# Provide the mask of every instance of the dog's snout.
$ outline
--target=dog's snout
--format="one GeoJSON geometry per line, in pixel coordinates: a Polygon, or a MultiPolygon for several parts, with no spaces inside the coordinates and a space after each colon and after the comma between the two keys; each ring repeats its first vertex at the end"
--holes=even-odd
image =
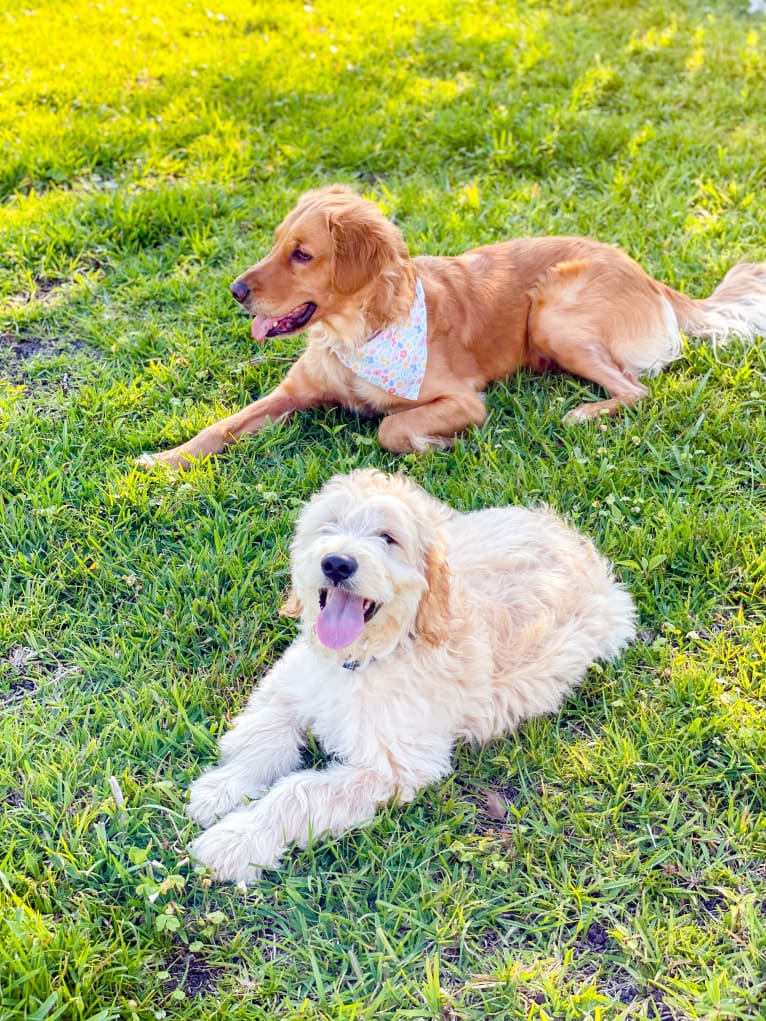
{"type": "Polygon", "coordinates": [[[241,303],[244,303],[247,299],[250,293],[250,289],[246,283],[238,279],[233,282],[230,286],[230,291],[236,300],[241,303]]]}
{"type": "Polygon", "coordinates": [[[322,570],[326,577],[335,584],[339,584],[352,576],[358,568],[358,562],[354,557],[345,555],[335,554],[325,556],[321,562],[322,570]]]}

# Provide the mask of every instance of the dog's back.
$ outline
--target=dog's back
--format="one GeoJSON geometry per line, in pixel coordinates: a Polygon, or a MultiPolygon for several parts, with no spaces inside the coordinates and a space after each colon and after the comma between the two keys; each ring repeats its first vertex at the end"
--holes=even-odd
{"type": "Polygon", "coordinates": [[[557,711],[565,698],[582,680],[590,663],[615,657],[635,633],[635,609],[630,595],[614,580],[610,564],[587,539],[572,530],[549,511],[509,507],[455,515],[446,525],[449,547],[448,562],[455,585],[454,598],[463,598],[472,608],[476,625],[492,648],[494,665],[489,706],[480,706],[464,736],[482,742],[514,726],[526,717],[557,711]]]}

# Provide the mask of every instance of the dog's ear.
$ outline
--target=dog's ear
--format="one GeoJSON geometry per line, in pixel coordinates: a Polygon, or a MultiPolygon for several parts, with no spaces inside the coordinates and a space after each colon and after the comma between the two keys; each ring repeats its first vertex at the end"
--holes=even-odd
{"type": "Polygon", "coordinates": [[[443,644],[449,636],[449,607],[450,593],[449,570],[442,548],[432,547],[427,550],[425,558],[425,572],[427,588],[421,599],[416,616],[416,627],[419,634],[427,643],[436,646],[443,644]]]}
{"type": "Polygon", "coordinates": [[[279,610],[279,615],[292,618],[299,618],[303,611],[303,607],[301,601],[291,588],[287,594],[285,600],[279,610]]]}
{"type": "Polygon", "coordinates": [[[329,213],[329,228],[332,241],[331,284],[333,290],[342,295],[354,294],[378,278],[386,268],[401,258],[401,249],[404,244],[398,229],[391,223],[370,203],[370,209],[356,207],[329,213]]]}

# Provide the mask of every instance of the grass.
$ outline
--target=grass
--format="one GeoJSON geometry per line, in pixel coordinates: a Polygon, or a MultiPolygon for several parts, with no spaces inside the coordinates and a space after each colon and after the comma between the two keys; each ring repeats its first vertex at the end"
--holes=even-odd
{"type": "Polygon", "coordinates": [[[171,445],[276,383],[301,342],[277,339],[258,360],[226,284],[267,249],[271,230],[305,188],[333,181],[352,182],[397,218],[414,252],[450,253],[519,233],[587,233],[624,246],[657,277],[700,296],[739,258],[765,259],[766,24],[733,0],[705,4],[421,1],[415,4],[257,2],[88,4],[5,0],[0,58],[0,420],[2,427],[0,573],[0,1017],[34,1021],[180,1019],[485,1019],[750,1018],[766,1016],[765,605],[764,512],[766,349],[762,342],[715,351],[700,345],[652,384],[652,398],[617,420],[565,431],[559,419],[592,391],[573,379],[521,376],[490,388],[490,421],[447,453],[396,459],[376,447],[375,424],[330,409],[278,426],[179,478],[134,470],[137,454],[171,445]],[[242,893],[211,885],[184,857],[193,829],[182,813],[187,783],[214,757],[216,736],[293,634],[276,612],[296,507],[331,474],[365,464],[405,469],[432,492],[466,510],[509,501],[552,504],[612,557],[640,605],[641,637],[616,666],[596,670],[558,717],[541,720],[479,752],[458,748],[454,776],[363,830],[289,856],[285,868],[242,893]]]}

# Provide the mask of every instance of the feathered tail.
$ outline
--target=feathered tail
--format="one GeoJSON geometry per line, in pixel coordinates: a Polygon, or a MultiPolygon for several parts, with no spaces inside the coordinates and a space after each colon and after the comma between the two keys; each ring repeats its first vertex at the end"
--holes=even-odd
{"type": "Polygon", "coordinates": [[[703,299],[692,299],[668,287],[664,288],[665,295],[670,303],[678,321],[679,328],[689,335],[709,339],[716,343],[725,342],[734,337],[752,340],[758,336],[766,336],[766,263],[740,263],[731,269],[710,297],[703,299]]]}

